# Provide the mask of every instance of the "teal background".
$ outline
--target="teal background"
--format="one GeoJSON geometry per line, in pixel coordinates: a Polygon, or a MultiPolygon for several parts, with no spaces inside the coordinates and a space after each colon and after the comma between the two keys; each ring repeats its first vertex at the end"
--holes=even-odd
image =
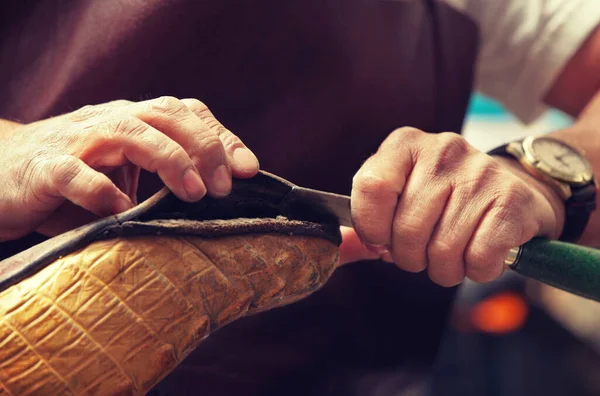
{"type": "MultiPolygon", "coordinates": [[[[488,118],[492,121],[496,121],[504,119],[507,121],[518,122],[511,114],[506,111],[504,107],[493,99],[477,93],[472,96],[468,108],[467,116],[479,119],[483,119],[488,118]]],[[[571,117],[555,109],[551,109],[542,117],[545,122],[549,122],[552,126],[563,127],[572,124],[573,120],[571,117]]]]}
{"type": "Polygon", "coordinates": [[[469,115],[473,115],[504,116],[508,114],[501,105],[495,101],[484,96],[479,94],[476,94],[472,96],[469,106],[468,113],[469,115]]]}

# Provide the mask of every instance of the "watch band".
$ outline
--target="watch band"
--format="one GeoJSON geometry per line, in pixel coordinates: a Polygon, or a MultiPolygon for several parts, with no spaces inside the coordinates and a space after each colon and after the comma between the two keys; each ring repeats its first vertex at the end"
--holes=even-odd
{"type": "MultiPolygon", "coordinates": [[[[508,147],[508,144],[504,144],[502,145],[497,147],[487,152],[488,155],[495,155],[507,157],[511,158],[515,158],[511,154],[507,152],[506,148],[508,147]]],[[[524,140],[519,140],[516,142],[521,142],[524,140]]]]}
{"type": "MultiPolygon", "coordinates": [[[[590,215],[596,208],[596,187],[593,181],[588,184],[583,186],[570,186],[573,195],[565,202],[565,220],[562,233],[558,240],[566,242],[576,242],[582,235],[589,220],[590,215]]],[[[487,155],[494,155],[512,158],[516,158],[506,150],[508,144],[505,144],[488,151],[487,155]]],[[[520,140],[516,142],[521,142],[524,140],[520,140]]]]}
{"type": "Polygon", "coordinates": [[[589,220],[590,215],[596,208],[596,188],[593,182],[578,188],[571,186],[572,195],[565,203],[565,222],[562,233],[559,240],[567,242],[576,242],[581,236],[589,220]]]}

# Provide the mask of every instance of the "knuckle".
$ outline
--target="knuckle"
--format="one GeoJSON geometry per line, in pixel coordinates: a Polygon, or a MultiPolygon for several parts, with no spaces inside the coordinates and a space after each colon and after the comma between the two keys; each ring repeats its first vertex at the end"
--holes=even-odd
{"type": "Polygon", "coordinates": [[[116,191],[116,186],[107,179],[104,175],[100,173],[95,173],[88,182],[88,187],[86,188],[88,196],[97,197],[105,197],[111,195],[115,195],[116,191]]]}
{"type": "Polygon", "coordinates": [[[210,129],[214,131],[219,135],[224,133],[229,132],[216,118],[207,106],[202,102],[196,99],[191,99],[190,103],[186,103],[196,116],[201,119],[204,124],[210,129]]]}
{"type": "Polygon", "coordinates": [[[137,136],[147,131],[148,125],[144,123],[140,120],[135,117],[131,116],[107,121],[107,128],[108,132],[111,136],[126,137],[132,137],[137,136]]]}
{"type": "Polygon", "coordinates": [[[158,144],[158,155],[151,159],[148,165],[149,169],[148,170],[155,173],[159,168],[172,168],[172,164],[179,162],[185,162],[188,167],[188,156],[184,149],[176,143],[167,139],[166,139],[158,144]]]}
{"type": "Polygon", "coordinates": [[[50,172],[49,172],[52,184],[60,191],[68,187],[78,175],[81,169],[76,159],[69,156],[65,156],[53,162],[50,166],[50,172]]]}
{"type": "Polygon", "coordinates": [[[405,145],[408,143],[409,145],[414,143],[425,136],[427,135],[422,131],[413,127],[404,127],[393,130],[387,137],[382,144],[380,148],[391,148],[396,149],[405,145]]]}
{"type": "Polygon", "coordinates": [[[184,149],[179,145],[175,143],[170,143],[165,150],[167,154],[166,157],[166,162],[171,163],[177,161],[182,161],[187,162],[188,155],[184,149]]]}
{"type": "Polygon", "coordinates": [[[476,156],[472,162],[472,166],[469,172],[463,172],[464,177],[457,181],[457,185],[465,188],[472,192],[482,191],[488,186],[492,185],[499,179],[500,169],[499,165],[495,161],[491,161],[486,155],[482,154],[476,156]]]}
{"type": "Polygon", "coordinates": [[[231,132],[223,128],[224,130],[219,136],[223,146],[226,151],[232,152],[236,149],[245,147],[241,140],[235,135],[231,132]]]}
{"type": "Polygon", "coordinates": [[[190,113],[189,108],[180,100],[174,97],[170,96],[163,96],[150,101],[150,106],[153,111],[164,114],[170,116],[177,116],[186,115],[190,113]]]}
{"type": "Polygon", "coordinates": [[[224,153],[223,148],[223,144],[219,137],[211,131],[206,132],[198,135],[198,147],[201,152],[205,155],[221,155],[224,153]]]}
{"type": "Polygon", "coordinates": [[[188,108],[192,111],[197,114],[202,114],[208,111],[209,110],[206,104],[199,100],[194,98],[190,98],[192,99],[185,99],[184,103],[185,103],[188,108]]]}
{"type": "Polygon", "coordinates": [[[423,136],[424,132],[416,128],[412,127],[402,127],[393,131],[389,136],[397,141],[403,141],[408,140],[410,141],[415,140],[423,136]]]}
{"type": "Polygon", "coordinates": [[[72,122],[81,122],[89,120],[101,114],[102,112],[101,108],[97,106],[91,105],[86,105],[73,112],[69,114],[67,118],[72,122]]]}
{"type": "Polygon", "coordinates": [[[375,194],[384,191],[388,190],[390,185],[390,181],[383,177],[379,174],[374,172],[368,171],[362,171],[357,172],[353,178],[352,184],[354,189],[362,193],[375,194]]]}
{"type": "Polygon", "coordinates": [[[456,133],[445,132],[436,136],[436,143],[435,148],[436,152],[432,163],[428,171],[433,176],[438,176],[443,175],[456,168],[457,165],[461,163],[469,152],[469,146],[465,139],[456,133]]]}
{"type": "Polygon", "coordinates": [[[207,117],[201,118],[205,125],[210,129],[214,131],[217,135],[222,135],[229,131],[213,116],[209,116],[211,117],[207,117]]]}

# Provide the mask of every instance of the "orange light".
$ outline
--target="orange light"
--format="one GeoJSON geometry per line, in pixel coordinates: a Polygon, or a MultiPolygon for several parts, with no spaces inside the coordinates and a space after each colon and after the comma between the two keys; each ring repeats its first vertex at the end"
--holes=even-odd
{"type": "Polygon", "coordinates": [[[471,322],[477,330],[488,333],[503,334],[509,333],[517,330],[523,326],[528,315],[529,310],[527,305],[522,296],[512,292],[503,292],[492,296],[478,303],[471,309],[470,316],[471,322]]]}

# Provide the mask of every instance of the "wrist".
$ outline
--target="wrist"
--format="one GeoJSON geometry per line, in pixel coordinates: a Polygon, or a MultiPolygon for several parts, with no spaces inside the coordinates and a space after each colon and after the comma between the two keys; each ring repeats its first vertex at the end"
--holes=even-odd
{"type": "Polygon", "coordinates": [[[0,119],[0,137],[7,136],[23,125],[23,124],[18,123],[13,121],[2,119],[0,119]]]}
{"type": "Polygon", "coordinates": [[[565,201],[554,188],[538,179],[526,171],[517,159],[508,157],[494,155],[493,158],[496,160],[508,169],[516,176],[525,182],[544,197],[550,205],[554,213],[555,223],[551,229],[541,230],[549,234],[547,236],[553,239],[558,239],[562,233],[565,221],[565,201]]]}

